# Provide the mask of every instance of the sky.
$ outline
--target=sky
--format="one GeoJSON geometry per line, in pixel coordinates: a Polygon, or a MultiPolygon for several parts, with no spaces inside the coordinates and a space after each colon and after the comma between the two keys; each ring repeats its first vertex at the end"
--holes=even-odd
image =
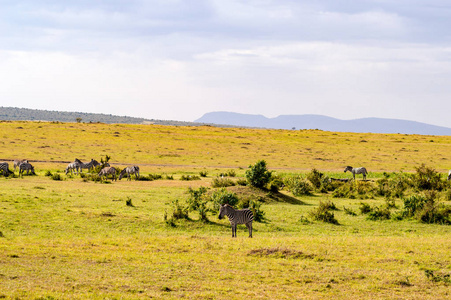
{"type": "Polygon", "coordinates": [[[194,121],[207,112],[226,111],[275,117],[281,115],[319,114],[346,120],[367,117],[404,119],[451,127],[451,0],[305,0],[301,1],[289,0],[81,0],[75,1],[53,0],[0,0],[0,105],[38,109],[112,114],[166,120],[194,121]]]}

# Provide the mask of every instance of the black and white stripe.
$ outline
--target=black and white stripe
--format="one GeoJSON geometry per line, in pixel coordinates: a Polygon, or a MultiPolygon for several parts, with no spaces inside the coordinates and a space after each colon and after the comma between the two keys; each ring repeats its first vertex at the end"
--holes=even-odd
{"type": "Polygon", "coordinates": [[[350,171],[353,175],[354,181],[355,179],[355,175],[358,174],[362,174],[363,176],[363,180],[366,180],[366,176],[368,173],[366,169],[367,168],[362,167],[358,168],[354,168],[350,166],[347,166],[344,171],[345,172],[350,171]]]}
{"type": "Polygon", "coordinates": [[[34,169],[34,167],[29,163],[21,163],[19,167],[19,175],[23,175],[23,172],[26,171],[28,176],[31,171],[32,176],[33,175],[36,175],[34,169]]]}
{"type": "Polygon", "coordinates": [[[18,166],[19,168],[20,166],[20,164],[24,163],[28,163],[28,160],[24,159],[25,160],[14,160],[14,172],[18,166]]]}
{"type": "Polygon", "coordinates": [[[129,166],[125,168],[121,171],[121,172],[119,176],[119,180],[120,180],[124,177],[125,173],[127,176],[127,180],[131,180],[131,174],[135,174],[136,179],[138,179],[140,175],[139,174],[139,167],[137,166],[129,166]]]}
{"type": "Polygon", "coordinates": [[[101,180],[104,175],[105,179],[109,178],[108,177],[108,175],[112,175],[112,180],[116,180],[116,169],[113,167],[105,167],[98,173],[98,177],[99,176],[101,180]]]}
{"type": "Polygon", "coordinates": [[[254,218],[252,210],[248,209],[236,210],[231,206],[227,204],[223,204],[225,205],[221,205],[219,213],[219,220],[226,216],[228,217],[231,224],[232,230],[232,237],[236,237],[236,232],[237,224],[245,224],[248,229],[249,233],[249,237],[252,238],[252,223],[254,218]]]}
{"type": "Polygon", "coordinates": [[[9,169],[9,164],[6,162],[0,162],[0,172],[2,172],[4,176],[9,176],[10,173],[12,173],[9,169]]]}
{"type": "Polygon", "coordinates": [[[72,174],[74,170],[77,175],[78,175],[80,167],[79,163],[76,161],[73,162],[68,164],[65,170],[65,174],[67,175],[70,170],[71,173],[72,174]]]}
{"type": "Polygon", "coordinates": [[[84,163],[79,160],[76,157],[75,162],[79,163],[80,172],[82,172],[83,169],[88,169],[88,171],[97,166],[100,165],[99,162],[93,159],[91,159],[91,161],[87,163],[84,163]]]}

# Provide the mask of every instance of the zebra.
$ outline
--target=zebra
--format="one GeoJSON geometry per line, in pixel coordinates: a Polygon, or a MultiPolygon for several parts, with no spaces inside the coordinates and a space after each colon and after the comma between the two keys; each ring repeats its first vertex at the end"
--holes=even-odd
{"type": "Polygon", "coordinates": [[[93,159],[91,159],[91,161],[87,163],[84,163],[79,160],[76,157],[75,162],[79,163],[80,172],[82,172],[82,169],[88,169],[88,171],[93,168],[99,165],[100,165],[99,162],[93,159]]]}
{"type": "Polygon", "coordinates": [[[252,238],[252,223],[254,218],[252,210],[248,209],[236,210],[228,204],[223,204],[225,205],[221,205],[219,212],[219,219],[223,219],[225,214],[228,217],[231,224],[232,230],[232,237],[236,237],[236,232],[237,224],[245,224],[248,229],[249,233],[249,238],[252,238]]]}
{"type": "Polygon", "coordinates": [[[120,172],[119,179],[120,180],[125,176],[123,175],[127,174],[127,180],[131,180],[131,174],[135,174],[136,179],[138,179],[140,175],[139,174],[139,167],[137,166],[129,166],[125,168],[120,172]]]}
{"type": "Polygon", "coordinates": [[[451,170],[449,170],[447,181],[448,179],[448,181],[451,180],[451,170]]]}
{"type": "Polygon", "coordinates": [[[19,175],[22,175],[23,177],[23,172],[26,171],[28,176],[31,171],[32,176],[33,175],[37,175],[36,174],[34,170],[34,167],[29,163],[21,163],[19,167],[19,175]]]}
{"type": "Polygon", "coordinates": [[[350,171],[353,175],[354,181],[355,179],[355,174],[362,174],[363,176],[363,180],[366,180],[366,176],[368,173],[365,167],[355,168],[354,168],[351,166],[347,166],[344,171],[345,172],[350,171]]]}
{"type": "Polygon", "coordinates": [[[8,177],[10,173],[14,173],[9,170],[9,164],[6,162],[0,162],[0,171],[4,173],[2,174],[6,177],[7,175],[8,177]]]}
{"type": "Polygon", "coordinates": [[[105,167],[98,173],[98,177],[99,176],[101,180],[104,175],[106,180],[109,174],[112,175],[112,179],[116,180],[116,169],[113,167],[105,167]]]}
{"type": "Polygon", "coordinates": [[[65,174],[67,175],[70,170],[71,173],[71,175],[73,171],[75,171],[77,175],[78,175],[80,167],[80,164],[76,161],[73,162],[68,164],[65,170],[65,174]]]}
{"type": "Polygon", "coordinates": [[[14,160],[14,170],[15,172],[16,168],[20,166],[20,164],[24,163],[28,163],[28,160],[24,159],[25,160],[14,160]]]}

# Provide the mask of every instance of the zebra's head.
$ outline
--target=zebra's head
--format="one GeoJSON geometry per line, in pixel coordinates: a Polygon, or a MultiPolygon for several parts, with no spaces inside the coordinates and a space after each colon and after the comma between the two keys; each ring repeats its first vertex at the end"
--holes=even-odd
{"type": "Polygon", "coordinates": [[[224,217],[225,214],[226,216],[226,212],[228,205],[229,204],[224,204],[220,206],[219,214],[218,218],[221,219],[225,218],[224,217]]]}
{"type": "Polygon", "coordinates": [[[119,179],[120,180],[121,180],[125,174],[126,172],[126,168],[125,168],[120,172],[119,179]]]}
{"type": "Polygon", "coordinates": [[[352,168],[353,170],[352,166],[347,166],[344,171],[345,172],[349,171],[352,172],[352,168]]]}
{"type": "Polygon", "coordinates": [[[91,159],[91,161],[94,167],[98,166],[99,164],[100,166],[100,163],[94,159],[91,159]]]}

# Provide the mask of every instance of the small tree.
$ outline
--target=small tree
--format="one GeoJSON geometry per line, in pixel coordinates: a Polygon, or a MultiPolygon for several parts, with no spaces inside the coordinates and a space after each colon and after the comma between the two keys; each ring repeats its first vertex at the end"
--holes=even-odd
{"type": "Polygon", "coordinates": [[[77,117],[76,120],[77,123],[81,123],[82,119],[81,117],[77,117]]]}
{"type": "Polygon", "coordinates": [[[271,178],[272,174],[272,172],[267,170],[266,163],[264,160],[259,160],[256,164],[252,165],[250,165],[248,170],[246,171],[245,175],[247,180],[250,185],[259,188],[264,188],[269,182],[271,178]]]}
{"type": "Polygon", "coordinates": [[[188,191],[190,195],[190,196],[187,201],[188,207],[190,211],[197,211],[199,214],[199,219],[204,222],[208,222],[207,214],[208,210],[209,212],[208,203],[210,200],[208,196],[206,194],[208,190],[206,187],[200,187],[200,188],[196,190],[191,188],[190,187],[188,191]]]}

